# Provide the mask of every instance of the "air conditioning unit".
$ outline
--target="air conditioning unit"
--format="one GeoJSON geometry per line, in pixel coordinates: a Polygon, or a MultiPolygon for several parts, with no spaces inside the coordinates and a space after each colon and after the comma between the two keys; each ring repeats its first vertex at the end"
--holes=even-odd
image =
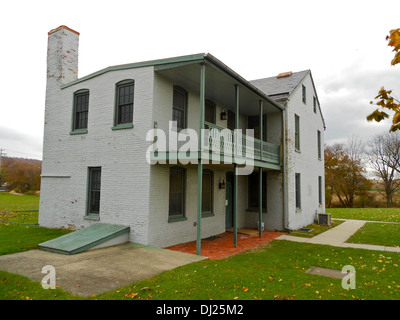
{"type": "Polygon", "coordinates": [[[329,213],[319,213],[318,216],[318,224],[322,225],[326,225],[330,226],[331,224],[331,214],[329,213]]]}

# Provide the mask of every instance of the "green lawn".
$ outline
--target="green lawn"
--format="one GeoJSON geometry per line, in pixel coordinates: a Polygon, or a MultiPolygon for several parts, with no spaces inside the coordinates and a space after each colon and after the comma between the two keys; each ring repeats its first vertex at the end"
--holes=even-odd
{"type": "Polygon", "coordinates": [[[7,192],[0,192],[0,212],[20,211],[31,210],[39,210],[39,205],[40,195],[17,195],[11,194],[7,192]]]}
{"type": "MultiPolygon", "coordinates": [[[[348,248],[342,248],[320,245],[275,240],[268,244],[224,260],[208,260],[180,267],[145,280],[133,283],[128,286],[90,298],[90,299],[129,300],[151,299],[156,300],[241,300],[248,299],[283,300],[384,299],[400,299],[400,253],[390,253],[348,248]],[[341,280],[305,273],[310,267],[315,266],[340,270],[346,265],[353,265],[356,270],[356,290],[343,290],[341,280]]],[[[38,243],[54,238],[68,231],[42,228],[36,225],[25,225],[16,223],[26,223],[37,222],[37,212],[23,214],[3,214],[1,219],[9,222],[0,222],[0,254],[22,251],[37,247],[38,243]]],[[[0,300],[19,299],[26,300],[81,299],[58,288],[54,290],[44,290],[39,282],[32,281],[22,276],[0,271],[0,300]]],[[[0,195],[0,209],[7,203],[7,208],[34,208],[38,203],[38,197],[25,199],[25,196],[0,195]]],[[[382,237],[388,236],[387,223],[386,227],[381,229],[382,237]]],[[[379,214],[371,210],[370,214],[374,221],[379,214]]],[[[375,232],[375,239],[378,239],[379,227],[375,232]]],[[[352,217],[357,213],[353,212],[346,215],[352,217]]],[[[391,234],[395,234],[396,230],[392,229],[391,234]]],[[[342,214],[347,214],[342,208],[342,214]]],[[[396,215],[395,211],[389,215],[396,215]]],[[[314,232],[321,232],[320,228],[314,232]]]]}
{"type": "Polygon", "coordinates": [[[43,228],[36,225],[38,221],[38,211],[28,212],[11,212],[14,211],[21,211],[38,210],[39,206],[39,196],[35,195],[15,195],[3,192],[0,192],[0,255],[35,249],[37,248],[39,243],[49,240],[70,232],[69,230],[43,228]]]}
{"type": "Polygon", "coordinates": [[[364,225],[359,231],[349,238],[347,242],[352,243],[372,244],[377,245],[389,246],[393,246],[400,247],[400,224],[386,223],[379,223],[369,222],[364,225]]]}
{"type": "Polygon", "coordinates": [[[371,221],[392,222],[400,222],[400,208],[326,208],[326,212],[332,214],[332,218],[347,219],[367,220],[371,221]]]}
{"type": "Polygon", "coordinates": [[[200,299],[230,300],[239,299],[295,300],[344,299],[400,299],[400,254],[396,253],[389,254],[359,249],[352,249],[292,242],[288,241],[275,240],[258,250],[246,252],[224,260],[204,261],[175,269],[149,279],[137,282],[123,288],[97,296],[98,299],[200,299]],[[342,288],[340,279],[335,279],[316,275],[306,274],[306,270],[313,266],[342,270],[344,265],[353,265],[356,270],[356,290],[346,290],[342,288]]]}

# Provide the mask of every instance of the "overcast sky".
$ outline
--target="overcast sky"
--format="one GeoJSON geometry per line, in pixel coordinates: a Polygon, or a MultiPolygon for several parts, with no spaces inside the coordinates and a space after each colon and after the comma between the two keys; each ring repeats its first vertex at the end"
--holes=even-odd
{"type": "Polygon", "coordinates": [[[163,0],[129,1],[118,0],[108,1],[99,0],[37,1],[2,1],[0,23],[1,37],[0,63],[1,67],[0,126],[0,147],[10,156],[41,159],[42,148],[46,74],[47,32],[63,24],[80,32],[79,57],[79,78],[107,66],[198,53],[210,53],[248,80],[274,76],[281,72],[311,69],[326,124],[325,143],[345,142],[351,135],[357,135],[366,140],[374,134],[388,130],[390,123],[368,123],[364,118],[375,109],[369,104],[382,86],[392,90],[400,97],[400,66],[390,66],[393,54],[385,38],[391,29],[400,28],[400,1],[341,0],[333,1],[284,0],[276,1],[254,1],[216,0],[190,1],[163,0]]]}

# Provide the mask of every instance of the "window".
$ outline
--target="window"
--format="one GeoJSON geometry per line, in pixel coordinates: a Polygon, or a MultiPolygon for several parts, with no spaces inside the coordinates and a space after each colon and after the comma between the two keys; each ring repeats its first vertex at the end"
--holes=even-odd
{"type": "Polygon", "coordinates": [[[211,123],[215,124],[216,122],[216,107],[215,103],[209,100],[206,100],[205,103],[205,121],[211,123]]]}
{"type": "MultiPolygon", "coordinates": [[[[251,210],[259,210],[259,172],[258,172],[253,171],[248,177],[248,209],[251,210]]],[[[266,200],[267,176],[266,172],[262,172],[262,209],[266,211],[266,200]]]]}
{"type": "Polygon", "coordinates": [[[187,92],[183,89],[179,87],[174,87],[173,94],[173,108],[172,121],[176,121],[177,123],[177,127],[178,129],[182,129],[186,128],[186,123],[187,101],[187,92]]]}
{"type": "Polygon", "coordinates": [[[169,193],[169,221],[185,219],[185,169],[181,167],[171,167],[170,170],[169,193]]]}
{"type": "Polygon", "coordinates": [[[133,118],[134,96],[134,80],[125,80],[117,83],[116,95],[116,109],[115,126],[129,124],[123,128],[132,127],[133,118]]]}
{"type": "Polygon", "coordinates": [[[227,128],[231,130],[234,130],[235,128],[235,113],[229,110],[227,112],[227,128]]]}
{"type": "Polygon", "coordinates": [[[101,178],[101,168],[99,167],[90,167],[89,170],[88,196],[88,213],[89,215],[94,214],[99,214],[100,206],[100,200],[101,178]]]}
{"type": "Polygon", "coordinates": [[[315,114],[317,111],[317,100],[315,96],[313,98],[313,110],[315,114]]]}
{"type": "Polygon", "coordinates": [[[318,129],[317,132],[317,142],[318,146],[317,144],[318,152],[318,159],[319,159],[323,158],[320,156],[322,155],[321,148],[321,133],[318,129]]]}
{"type": "Polygon", "coordinates": [[[303,103],[306,103],[306,88],[303,84],[302,86],[302,99],[303,103]]]}
{"type": "MultiPolygon", "coordinates": [[[[248,119],[248,128],[254,130],[254,138],[259,139],[260,139],[260,126],[259,122],[260,117],[258,116],[249,116],[248,119]]],[[[267,119],[266,115],[263,115],[263,141],[267,141],[267,119]]]]}
{"type": "Polygon", "coordinates": [[[301,182],[300,173],[296,173],[295,176],[295,197],[296,209],[301,209],[301,182]]]}
{"type": "Polygon", "coordinates": [[[213,172],[210,170],[205,169],[204,171],[203,169],[202,186],[202,212],[203,216],[209,215],[213,213],[213,172]]]}
{"type": "Polygon", "coordinates": [[[73,126],[72,131],[76,133],[87,133],[88,121],[89,98],[89,90],[83,89],[85,90],[80,90],[74,93],[74,105],[73,126]]]}
{"type": "Polygon", "coordinates": [[[299,116],[295,114],[295,149],[298,151],[300,151],[300,120],[299,116]]]}
{"type": "Polygon", "coordinates": [[[319,204],[322,205],[322,177],[320,176],[318,176],[318,190],[319,200],[319,204]]]}

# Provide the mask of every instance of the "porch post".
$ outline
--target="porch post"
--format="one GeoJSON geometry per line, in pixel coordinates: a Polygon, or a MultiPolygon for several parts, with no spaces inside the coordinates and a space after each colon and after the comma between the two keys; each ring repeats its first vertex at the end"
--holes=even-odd
{"type": "MultiPolygon", "coordinates": [[[[234,165],[234,196],[234,206],[233,210],[234,212],[233,216],[234,238],[234,245],[236,248],[237,244],[237,210],[238,204],[237,206],[238,200],[237,202],[238,188],[238,177],[237,172],[238,170],[236,162],[234,165]]],[[[236,107],[235,116],[235,131],[240,128],[239,127],[239,86],[235,84],[235,105],[236,103],[235,109],[236,107]]],[[[237,148],[237,139],[235,142],[237,148]]],[[[237,134],[235,138],[238,138],[237,134]]],[[[235,156],[236,154],[236,149],[235,151],[235,156]]]]}
{"type": "MultiPolygon", "coordinates": [[[[259,167],[259,237],[262,237],[262,211],[263,207],[262,202],[263,188],[262,167],[259,167]]],[[[263,103],[261,99],[259,103],[260,113],[259,125],[260,139],[260,156],[262,160],[263,134],[263,103]]]]}
{"type": "Polygon", "coordinates": [[[203,166],[201,156],[201,150],[203,143],[202,139],[203,137],[201,131],[204,127],[204,120],[205,98],[205,65],[203,62],[200,66],[200,118],[199,129],[199,133],[198,164],[198,181],[197,204],[197,229],[196,252],[197,255],[201,255],[201,226],[202,204],[202,180],[203,166]]]}

